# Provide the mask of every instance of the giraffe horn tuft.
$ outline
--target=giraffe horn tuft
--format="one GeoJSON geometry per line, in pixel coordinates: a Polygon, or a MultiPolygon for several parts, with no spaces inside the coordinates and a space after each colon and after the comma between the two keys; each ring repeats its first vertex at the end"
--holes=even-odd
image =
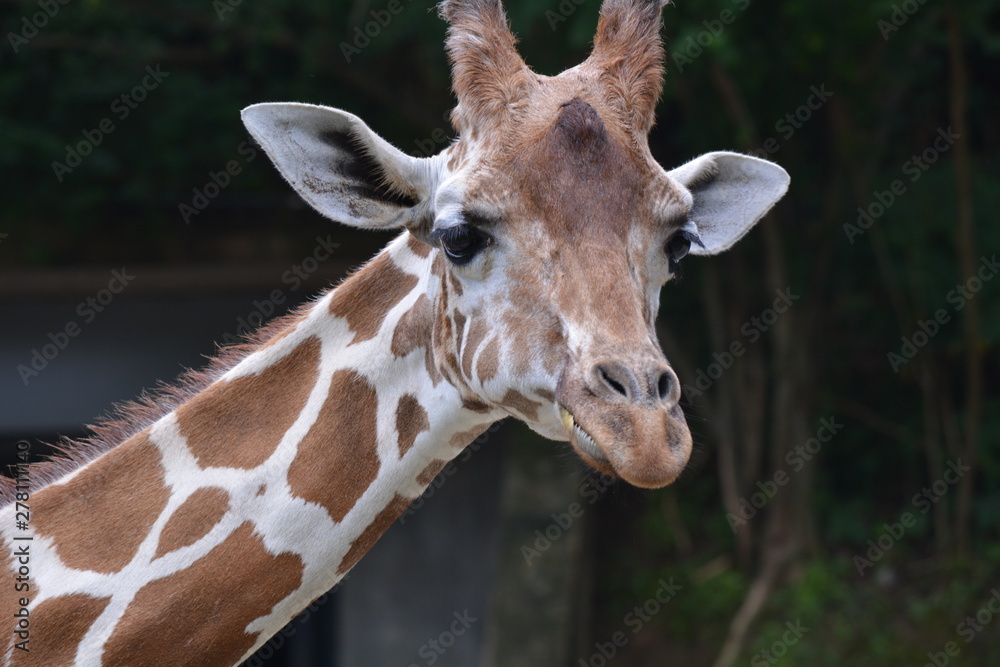
{"type": "Polygon", "coordinates": [[[655,107],[662,91],[665,55],[660,32],[662,24],[662,10],[670,0],[605,0],[602,5],[592,53],[584,65],[597,71],[615,105],[619,108],[623,117],[637,133],[648,134],[654,122],[655,107]]]}
{"type": "Polygon", "coordinates": [[[450,25],[445,46],[453,67],[453,87],[459,102],[452,119],[460,130],[473,124],[488,124],[502,122],[505,111],[523,95],[529,70],[516,49],[516,40],[510,29],[501,0],[446,0],[439,4],[439,13],[450,25]]]}

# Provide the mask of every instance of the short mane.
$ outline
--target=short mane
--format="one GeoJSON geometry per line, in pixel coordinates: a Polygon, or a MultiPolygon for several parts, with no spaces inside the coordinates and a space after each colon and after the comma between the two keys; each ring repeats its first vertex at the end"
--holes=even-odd
{"type": "MultiPolygon", "coordinates": [[[[113,406],[107,415],[87,427],[93,433],[80,439],[63,437],[58,443],[52,445],[56,452],[46,460],[30,464],[28,468],[29,492],[40,490],[88,464],[147,428],[197,395],[250,355],[264,346],[278,334],[306,316],[315,304],[333,290],[326,290],[319,296],[299,306],[284,316],[276,318],[257,331],[245,335],[242,342],[220,347],[203,369],[187,369],[173,382],[160,382],[151,390],[145,390],[139,398],[113,406]]],[[[0,473],[0,506],[6,506],[15,501],[15,479],[0,473]]]]}

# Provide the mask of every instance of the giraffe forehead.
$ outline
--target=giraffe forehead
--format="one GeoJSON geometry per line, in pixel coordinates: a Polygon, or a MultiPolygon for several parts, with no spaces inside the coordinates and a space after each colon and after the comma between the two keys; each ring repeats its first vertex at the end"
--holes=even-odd
{"type": "Polygon", "coordinates": [[[623,130],[612,112],[602,108],[599,102],[562,90],[559,104],[547,99],[531,111],[503,145],[482,147],[467,182],[463,202],[466,210],[481,210],[486,216],[503,222],[503,232],[523,237],[522,243],[538,242],[540,235],[564,243],[579,243],[588,237],[603,244],[642,241],[648,236],[641,231],[655,232],[672,219],[682,217],[686,209],[683,194],[653,160],[644,140],[637,142],[623,130]],[[543,228],[530,228],[539,221],[543,228]]]}

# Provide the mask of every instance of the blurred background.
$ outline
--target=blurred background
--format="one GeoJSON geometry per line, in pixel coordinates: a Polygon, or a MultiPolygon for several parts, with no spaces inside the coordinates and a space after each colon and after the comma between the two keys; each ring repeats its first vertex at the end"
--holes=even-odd
{"type": "MultiPolygon", "coordinates": [[[[668,169],[709,150],[735,149],[774,160],[793,176],[790,194],[733,251],[708,261],[692,258],[662,294],[661,340],[684,385],[686,411],[698,445],[688,470],[672,488],[642,492],[589,475],[569,451],[510,423],[484,436],[432,485],[348,579],[247,663],[281,665],[716,665],[993,665],[1000,652],[1000,401],[998,386],[1000,199],[999,0],[810,3],[787,0],[683,0],[664,10],[667,82],[650,142],[654,156],[668,169]],[[583,511],[567,525],[564,515],[575,502],[583,511]]],[[[259,101],[307,101],[348,109],[400,148],[416,155],[435,154],[451,141],[449,73],[443,50],[444,26],[427,0],[201,0],[3,0],[0,64],[0,444],[7,463],[22,438],[39,458],[59,435],[76,436],[111,406],[203,362],[203,357],[334,283],[391,239],[331,224],[301,204],[241,127],[239,109],[259,101]]],[[[542,74],[554,74],[585,59],[596,24],[598,0],[510,0],[505,4],[526,61],[542,74]]]]}

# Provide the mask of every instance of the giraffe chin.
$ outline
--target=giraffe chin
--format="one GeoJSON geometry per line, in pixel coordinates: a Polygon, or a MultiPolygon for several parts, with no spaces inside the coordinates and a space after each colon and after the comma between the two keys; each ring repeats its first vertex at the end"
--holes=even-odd
{"type": "Polygon", "coordinates": [[[666,420],[668,445],[665,447],[654,440],[635,444],[610,442],[614,437],[601,442],[580,425],[573,413],[560,404],[559,412],[566,436],[577,453],[585,463],[599,473],[623,480],[636,487],[651,489],[664,487],[675,481],[687,463],[692,446],[690,434],[680,410],[673,410],[666,420]]]}

